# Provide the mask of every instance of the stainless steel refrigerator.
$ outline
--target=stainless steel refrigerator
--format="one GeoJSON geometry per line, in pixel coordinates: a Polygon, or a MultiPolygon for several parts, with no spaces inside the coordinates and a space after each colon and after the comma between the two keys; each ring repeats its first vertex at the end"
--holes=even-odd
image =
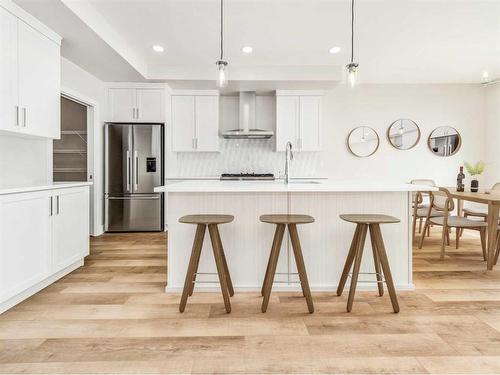
{"type": "Polygon", "coordinates": [[[163,124],[128,124],[106,123],[105,128],[105,230],[114,232],[129,231],[163,231],[163,193],[153,193],[153,188],[163,184],[164,157],[163,146],[163,124]]]}

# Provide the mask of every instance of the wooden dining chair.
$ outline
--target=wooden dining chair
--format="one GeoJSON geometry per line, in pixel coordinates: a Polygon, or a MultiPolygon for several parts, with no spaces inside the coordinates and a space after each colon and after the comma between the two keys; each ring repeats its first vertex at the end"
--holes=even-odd
{"type": "MultiPolygon", "coordinates": [[[[468,208],[463,209],[463,213],[464,217],[470,217],[468,216],[483,218],[485,222],[487,221],[488,213],[488,209],[487,205],[483,205],[486,207],[482,207],[468,208]]],[[[492,186],[491,191],[493,191],[500,192],[500,182],[499,182],[497,183],[496,183],[492,186]]]]}
{"type": "Polygon", "coordinates": [[[424,228],[420,240],[419,249],[421,249],[423,245],[425,237],[425,233],[429,225],[433,224],[439,226],[443,226],[442,235],[440,259],[444,259],[446,243],[449,245],[449,232],[450,228],[456,228],[456,248],[458,248],[461,229],[467,229],[478,230],[480,233],[483,258],[485,260],[487,259],[486,252],[486,239],[487,223],[480,221],[473,220],[460,216],[453,216],[451,215],[455,208],[455,203],[449,192],[446,188],[439,188],[439,191],[430,192],[430,205],[426,219],[424,228]],[[443,212],[443,216],[435,217],[431,216],[432,209],[443,212]]]}
{"type": "MultiPolygon", "coordinates": [[[[416,229],[417,221],[419,221],[419,228],[418,233],[421,233],[422,227],[423,219],[427,217],[428,212],[429,202],[425,202],[424,199],[429,197],[429,192],[425,191],[418,191],[412,193],[412,208],[413,212],[412,231],[413,240],[415,240],[416,233],[416,229]]],[[[431,186],[435,187],[436,185],[433,179],[414,179],[410,181],[410,183],[416,185],[431,186]]],[[[431,234],[430,233],[430,225],[427,231],[427,235],[431,234]]],[[[433,214],[438,214],[438,212],[433,212],[433,214]]]]}

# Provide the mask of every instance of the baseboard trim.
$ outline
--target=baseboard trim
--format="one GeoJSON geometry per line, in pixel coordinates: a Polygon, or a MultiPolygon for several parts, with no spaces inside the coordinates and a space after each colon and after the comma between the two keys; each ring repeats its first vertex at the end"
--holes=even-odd
{"type": "Polygon", "coordinates": [[[80,259],[54,274],[50,276],[29,288],[18,294],[8,299],[0,304],[0,314],[4,312],[48,286],[69,273],[80,267],[84,265],[84,260],[80,259]]]}
{"type": "MultiPolygon", "coordinates": [[[[300,285],[292,285],[274,284],[272,290],[278,292],[301,292],[300,285]]],[[[310,287],[312,292],[336,292],[338,285],[336,284],[332,284],[330,285],[311,285],[310,287]]],[[[196,292],[220,292],[220,286],[214,286],[214,284],[201,284],[201,283],[194,287],[196,292]]],[[[235,292],[261,292],[261,285],[257,286],[234,286],[235,292]]],[[[397,291],[414,291],[415,287],[414,284],[404,284],[402,285],[396,285],[395,287],[397,291]]],[[[183,286],[165,286],[165,293],[181,293],[183,289],[183,286]]],[[[363,291],[376,291],[377,289],[376,285],[358,285],[356,290],[363,291]]],[[[344,289],[344,292],[348,292],[349,288],[349,284],[348,283],[344,289]]]]}

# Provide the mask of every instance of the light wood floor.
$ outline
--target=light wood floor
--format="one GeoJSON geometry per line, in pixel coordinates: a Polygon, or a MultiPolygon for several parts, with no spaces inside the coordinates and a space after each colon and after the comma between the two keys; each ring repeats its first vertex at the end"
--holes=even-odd
{"type": "Polygon", "coordinates": [[[266,315],[260,312],[261,299],[258,294],[237,293],[232,300],[232,314],[226,315],[220,294],[194,293],[183,315],[178,313],[179,295],[167,295],[163,292],[166,276],[165,237],[161,234],[140,234],[106,235],[93,239],[91,253],[84,266],[0,316],[0,373],[11,373],[317,373],[500,373],[500,266],[494,272],[486,272],[477,237],[465,234],[460,251],[449,249],[445,262],[439,260],[439,230],[435,229],[424,250],[415,250],[414,261],[416,292],[399,292],[401,314],[393,314],[387,294],[380,299],[374,292],[359,293],[351,314],[345,312],[346,296],[336,297],[334,293],[313,293],[316,312],[310,316],[299,293],[274,293],[266,315]]]}

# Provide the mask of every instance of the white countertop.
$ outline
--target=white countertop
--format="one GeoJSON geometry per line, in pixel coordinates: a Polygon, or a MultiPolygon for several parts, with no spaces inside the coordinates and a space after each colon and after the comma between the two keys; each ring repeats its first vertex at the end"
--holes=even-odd
{"type": "Polygon", "coordinates": [[[92,185],[92,182],[55,182],[55,183],[48,185],[21,186],[4,186],[0,185],[0,195],[20,193],[38,191],[59,189],[84,186],[88,186],[92,185]]]}
{"type": "Polygon", "coordinates": [[[216,192],[383,192],[426,191],[437,190],[437,188],[403,183],[385,182],[347,181],[321,180],[292,180],[287,186],[282,180],[272,181],[218,181],[210,180],[172,181],[163,186],[155,187],[154,192],[186,193],[191,192],[196,193],[205,192],[209,193],[216,192]]]}

